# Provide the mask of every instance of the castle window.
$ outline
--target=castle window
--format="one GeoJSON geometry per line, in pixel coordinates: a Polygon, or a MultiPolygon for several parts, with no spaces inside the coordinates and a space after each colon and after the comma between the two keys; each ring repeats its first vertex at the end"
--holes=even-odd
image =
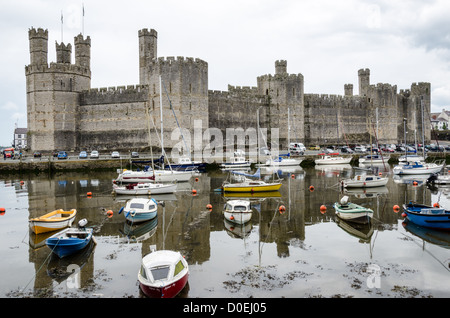
{"type": "Polygon", "coordinates": [[[295,88],[292,88],[292,95],[295,96],[295,88]]]}
{"type": "Polygon", "coordinates": [[[266,89],[266,95],[269,95],[269,91],[270,90],[266,89]]]}

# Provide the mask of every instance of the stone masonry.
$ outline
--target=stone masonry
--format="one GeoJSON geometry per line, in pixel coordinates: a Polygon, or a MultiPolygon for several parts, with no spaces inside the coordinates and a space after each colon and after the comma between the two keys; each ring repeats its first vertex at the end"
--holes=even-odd
{"type": "Polygon", "coordinates": [[[105,88],[91,88],[90,52],[91,48],[91,39],[80,34],[74,38],[75,64],[71,62],[72,44],[56,43],[57,62],[47,63],[48,30],[30,28],[29,32],[30,64],[25,67],[26,81],[28,129],[28,144],[31,151],[66,150],[70,151],[91,150],[147,151],[150,146],[160,149],[161,107],[162,103],[163,141],[167,151],[182,140],[172,136],[174,129],[180,127],[189,141],[188,148],[201,147],[207,140],[194,139],[194,128],[200,126],[202,132],[211,127],[221,131],[225,139],[227,128],[256,129],[258,120],[261,128],[267,129],[269,140],[274,129],[278,129],[280,151],[286,151],[288,139],[308,144],[347,144],[367,142],[393,143],[404,142],[404,117],[407,124],[407,142],[413,142],[414,131],[422,135],[422,112],[424,116],[425,140],[430,141],[430,125],[426,124],[430,111],[430,83],[413,83],[410,89],[403,89],[397,92],[397,86],[388,84],[370,84],[370,69],[358,70],[358,96],[353,93],[353,84],[344,84],[344,95],[305,94],[303,74],[288,74],[286,60],[275,61],[275,73],[257,77],[257,87],[237,87],[229,85],[228,91],[208,91],[208,63],[200,59],[180,57],[157,57],[157,31],[144,29],[138,31],[139,43],[139,84],[105,88]]]}

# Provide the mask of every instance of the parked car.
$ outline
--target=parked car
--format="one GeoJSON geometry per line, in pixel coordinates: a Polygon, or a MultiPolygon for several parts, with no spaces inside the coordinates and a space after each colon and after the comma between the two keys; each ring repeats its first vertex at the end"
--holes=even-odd
{"type": "Polygon", "coordinates": [[[308,148],[311,150],[320,150],[320,146],[316,145],[313,145],[308,148]]]}
{"type": "Polygon", "coordinates": [[[99,158],[99,154],[98,151],[94,150],[90,153],[90,157],[93,158],[97,158],[97,159],[99,158]]]}
{"type": "Polygon", "coordinates": [[[43,155],[39,152],[37,151],[33,153],[33,157],[38,158],[39,158],[43,155]]]}
{"type": "Polygon", "coordinates": [[[114,158],[120,158],[120,155],[118,151],[114,151],[111,153],[111,157],[114,158]]]}
{"type": "Polygon", "coordinates": [[[81,151],[79,155],[80,160],[81,159],[83,159],[87,158],[87,152],[85,151],[81,151]]]}
{"type": "Polygon", "coordinates": [[[306,150],[306,148],[303,143],[290,143],[289,148],[289,152],[295,154],[299,154],[303,155],[306,150]]]}
{"type": "Polygon", "coordinates": [[[57,157],[59,159],[67,159],[68,157],[68,156],[67,152],[63,151],[59,151],[57,157]]]}
{"type": "Polygon", "coordinates": [[[59,151],[55,150],[54,152],[53,150],[52,156],[56,158],[58,157],[58,155],[59,151]]]}
{"type": "Polygon", "coordinates": [[[131,152],[131,158],[139,158],[139,153],[137,152],[131,152]]]}
{"type": "Polygon", "coordinates": [[[368,150],[363,146],[356,146],[354,150],[356,153],[364,153],[368,150]]]}
{"type": "Polygon", "coordinates": [[[351,149],[351,148],[347,146],[344,146],[339,150],[343,153],[349,153],[351,154],[355,152],[351,149]]]}

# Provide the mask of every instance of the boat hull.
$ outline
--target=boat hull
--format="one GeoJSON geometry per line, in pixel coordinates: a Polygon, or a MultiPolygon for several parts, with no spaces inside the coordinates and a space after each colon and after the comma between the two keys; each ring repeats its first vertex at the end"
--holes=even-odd
{"type": "Polygon", "coordinates": [[[344,220],[359,223],[369,223],[371,218],[373,215],[373,210],[368,208],[364,208],[355,204],[350,204],[348,208],[343,208],[339,203],[335,203],[333,206],[335,210],[338,217],[344,220]]]}
{"type": "Polygon", "coordinates": [[[380,187],[385,186],[388,182],[388,178],[383,178],[376,180],[372,181],[354,180],[346,180],[342,181],[342,186],[348,188],[363,188],[376,187],[380,187]]]}
{"type": "Polygon", "coordinates": [[[397,175],[411,175],[428,174],[437,173],[441,171],[443,167],[443,165],[428,165],[426,164],[418,167],[406,165],[399,165],[393,168],[393,173],[397,175]]]}
{"type": "Polygon", "coordinates": [[[325,159],[316,159],[315,162],[316,164],[321,165],[325,165],[344,164],[348,164],[350,163],[352,158],[350,157],[348,158],[343,158],[339,159],[335,158],[325,159]]]}
{"type": "Polygon", "coordinates": [[[188,272],[178,280],[168,285],[164,286],[159,286],[147,284],[139,280],[139,285],[141,290],[147,297],[154,298],[173,298],[177,296],[183,289],[186,285],[188,281],[189,274],[188,272]]]}
{"type": "Polygon", "coordinates": [[[224,192],[264,192],[275,191],[279,190],[282,184],[280,183],[276,183],[274,184],[258,185],[236,184],[224,185],[223,188],[224,192]]]}
{"type": "Polygon", "coordinates": [[[416,204],[414,205],[403,205],[404,211],[408,220],[420,226],[435,229],[446,230],[450,230],[450,211],[446,211],[440,208],[435,208],[423,205],[416,204]]]}
{"type": "Polygon", "coordinates": [[[114,191],[116,194],[131,195],[139,195],[162,194],[173,193],[176,191],[177,185],[175,184],[157,184],[147,183],[149,186],[145,188],[136,188],[128,189],[125,187],[114,187],[114,191]]]}
{"type": "Polygon", "coordinates": [[[78,252],[85,248],[88,245],[92,238],[92,229],[89,229],[86,238],[80,239],[82,238],[76,238],[62,237],[63,234],[58,233],[51,237],[46,240],[46,244],[52,251],[55,254],[60,258],[68,256],[78,252]]]}
{"type": "Polygon", "coordinates": [[[224,217],[229,221],[238,224],[244,224],[250,221],[252,217],[252,211],[246,212],[234,212],[224,211],[224,217]]]}
{"type": "Polygon", "coordinates": [[[142,222],[147,221],[153,219],[157,216],[157,211],[145,212],[137,212],[133,213],[133,211],[125,211],[125,216],[127,221],[134,223],[142,222]]]}
{"type": "Polygon", "coordinates": [[[175,171],[157,170],[153,173],[152,171],[142,172],[137,172],[129,173],[125,172],[119,175],[115,182],[135,183],[144,182],[174,182],[172,181],[181,182],[186,182],[190,180],[193,174],[193,171],[175,171]]]}
{"type": "Polygon", "coordinates": [[[34,218],[29,220],[29,224],[30,230],[36,234],[47,233],[45,232],[50,232],[62,229],[66,227],[70,227],[73,223],[75,219],[76,215],[76,210],[68,211],[58,210],[50,213],[58,212],[56,213],[62,215],[67,214],[71,214],[66,217],[60,217],[50,218],[45,217],[50,214],[47,214],[43,216],[38,218],[34,218]]]}

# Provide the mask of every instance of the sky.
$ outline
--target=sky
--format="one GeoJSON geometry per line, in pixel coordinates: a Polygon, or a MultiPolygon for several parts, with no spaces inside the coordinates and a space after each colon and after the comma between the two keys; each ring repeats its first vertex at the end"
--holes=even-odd
{"type": "Polygon", "coordinates": [[[72,43],[72,63],[74,63],[74,37],[81,33],[91,37],[91,88],[139,84],[138,31],[145,28],[158,31],[158,57],[181,56],[202,59],[208,63],[208,89],[226,91],[229,86],[256,86],[257,76],[275,73],[275,60],[287,60],[287,73],[304,75],[304,93],[344,95],[344,84],[354,84],[354,94],[358,94],[358,69],[370,68],[370,84],[387,83],[397,86],[397,90],[410,89],[413,82],[431,82],[431,112],[439,112],[450,109],[450,1],[444,0],[427,1],[419,0],[374,1],[348,0],[166,0],[162,1],[142,0],[119,1],[115,0],[1,0],[0,13],[0,44],[0,146],[12,145],[15,124],[22,129],[27,127],[25,66],[30,63],[28,33],[30,27],[49,29],[48,62],[56,62],[55,42],[72,43]]]}

